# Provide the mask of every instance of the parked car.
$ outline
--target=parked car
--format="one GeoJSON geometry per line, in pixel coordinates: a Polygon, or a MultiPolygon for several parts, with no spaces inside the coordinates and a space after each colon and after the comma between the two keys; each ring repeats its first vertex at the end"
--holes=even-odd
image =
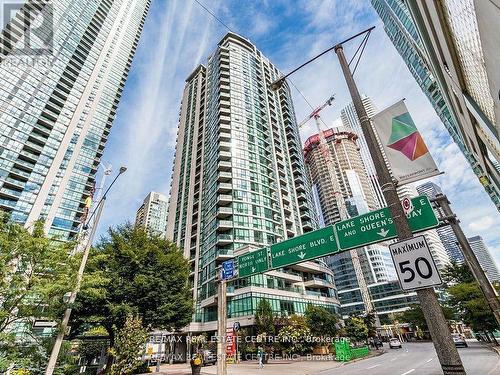
{"type": "Polygon", "coordinates": [[[452,336],[454,343],[456,347],[462,346],[463,347],[468,347],[468,345],[463,335],[459,334],[452,334],[452,336]]]}
{"type": "Polygon", "coordinates": [[[389,348],[393,349],[394,348],[402,348],[402,345],[399,339],[395,338],[391,338],[389,342],[389,348]]]}
{"type": "Polygon", "coordinates": [[[217,361],[217,357],[216,353],[212,350],[208,350],[208,349],[202,351],[203,359],[203,366],[211,365],[216,363],[217,361]]]}

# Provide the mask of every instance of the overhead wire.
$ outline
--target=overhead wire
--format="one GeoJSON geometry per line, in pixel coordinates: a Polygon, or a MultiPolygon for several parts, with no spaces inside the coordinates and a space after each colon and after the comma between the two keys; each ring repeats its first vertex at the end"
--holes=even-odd
{"type": "Polygon", "coordinates": [[[220,19],[208,8],[198,0],[193,0],[199,5],[216,20],[229,31],[232,32],[232,30],[220,19]]]}
{"type": "MultiPolygon", "coordinates": [[[[226,24],[211,11],[211,10],[198,0],[194,0],[197,4],[209,14],[224,27],[229,31],[234,32],[229,28],[230,27],[226,24]]],[[[306,97],[298,88],[289,77],[288,80],[303,99],[312,110],[314,110],[314,107],[306,97]]]]}

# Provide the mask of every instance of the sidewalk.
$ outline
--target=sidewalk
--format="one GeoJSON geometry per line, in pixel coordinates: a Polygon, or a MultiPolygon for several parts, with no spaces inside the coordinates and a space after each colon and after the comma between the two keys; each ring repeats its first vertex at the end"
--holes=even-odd
{"type": "MultiPolygon", "coordinates": [[[[308,357],[301,357],[296,360],[272,360],[260,370],[257,361],[244,361],[238,364],[228,364],[228,375],[253,375],[257,374],[268,375],[275,375],[278,371],[287,375],[309,375],[316,374],[323,371],[343,366],[372,357],[384,354],[386,351],[371,351],[369,355],[365,357],[345,363],[332,360],[327,357],[316,356],[308,357]]],[[[153,374],[162,375],[188,375],[192,373],[189,364],[177,364],[173,365],[162,365],[160,374],[155,372],[155,367],[151,368],[153,374]]],[[[203,367],[201,373],[204,375],[214,375],[217,371],[216,365],[203,367]]]]}

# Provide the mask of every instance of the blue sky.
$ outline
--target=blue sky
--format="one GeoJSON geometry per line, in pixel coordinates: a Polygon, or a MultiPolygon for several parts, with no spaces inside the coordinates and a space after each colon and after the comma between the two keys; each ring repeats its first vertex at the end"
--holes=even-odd
{"type": "MultiPolygon", "coordinates": [[[[328,47],[372,25],[376,26],[355,75],[360,91],[371,97],[378,109],[382,109],[405,97],[406,103],[443,175],[432,179],[441,186],[449,198],[462,223],[462,227],[467,235],[482,235],[500,265],[500,245],[499,214],[443,126],[383,30],[383,25],[368,0],[305,0],[301,1],[281,0],[244,1],[234,0],[200,0],[232,30],[248,38],[283,72],[287,72],[328,47]]],[[[153,1],[103,158],[103,162],[112,164],[116,172],[121,164],[127,166],[128,170],[113,189],[108,198],[98,233],[102,234],[107,228],[135,218],[135,212],[148,192],[155,191],[168,195],[181,97],[185,79],[198,64],[205,62],[227,30],[193,0],[153,0],[153,1]]],[[[324,102],[333,92],[337,96],[334,105],[323,111],[322,116],[326,124],[331,124],[339,117],[341,108],[350,101],[336,57],[332,52],[292,76],[292,81],[314,106],[324,102]]],[[[311,110],[299,93],[294,90],[294,103],[298,120],[305,118],[311,110]]],[[[301,134],[304,141],[314,130],[307,127],[301,134]]],[[[348,56],[357,45],[345,48],[348,56]]]]}

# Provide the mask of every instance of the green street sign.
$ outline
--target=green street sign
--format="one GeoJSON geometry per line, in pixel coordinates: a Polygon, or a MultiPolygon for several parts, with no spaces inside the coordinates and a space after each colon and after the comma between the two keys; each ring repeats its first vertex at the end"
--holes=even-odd
{"type": "MultiPolygon", "coordinates": [[[[337,235],[339,246],[341,250],[346,250],[390,239],[397,237],[396,228],[389,209],[390,208],[386,207],[379,210],[373,211],[347,220],[341,221],[335,224],[335,228],[337,235]]],[[[413,209],[406,215],[412,232],[414,233],[429,229],[437,226],[439,222],[433,210],[428,197],[424,195],[411,199],[413,209]]]]}
{"type": "Polygon", "coordinates": [[[309,232],[303,235],[275,244],[271,246],[271,262],[273,268],[278,268],[289,265],[331,254],[339,251],[334,234],[333,226],[329,226],[315,231],[309,232]]]}
{"type": "Polygon", "coordinates": [[[238,269],[238,277],[244,277],[249,276],[255,274],[264,272],[270,269],[268,253],[268,248],[263,248],[256,250],[237,257],[238,269]]]}

